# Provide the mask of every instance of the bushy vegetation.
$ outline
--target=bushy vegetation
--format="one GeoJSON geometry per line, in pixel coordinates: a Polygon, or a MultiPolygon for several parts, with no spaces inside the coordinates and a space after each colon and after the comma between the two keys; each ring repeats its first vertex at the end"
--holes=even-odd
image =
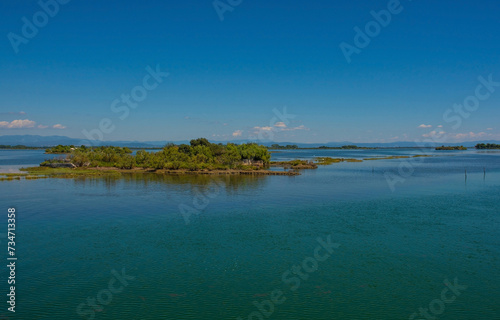
{"type": "Polygon", "coordinates": [[[132,151],[126,147],[103,146],[99,147],[88,147],[82,146],[72,151],[70,158],[71,162],[78,167],[95,167],[99,166],[106,167],[114,167],[118,164],[126,164],[133,156],[131,155],[132,151]]]}
{"type": "Polygon", "coordinates": [[[313,161],[309,160],[305,160],[295,159],[297,160],[285,161],[277,161],[271,162],[271,166],[280,167],[285,167],[285,168],[289,167],[293,169],[315,169],[318,167],[317,166],[313,161]]]}
{"type": "Polygon", "coordinates": [[[478,144],[474,147],[477,149],[500,149],[500,144],[493,144],[487,143],[489,144],[480,143],[482,144],[478,144]]]}
{"type": "Polygon", "coordinates": [[[72,151],[70,158],[71,162],[78,167],[115,167],[123,169],[143,168],[177,170],[215,170],[238,169],[253,169],[254,165],[258,165],[267,166],[270,161],[270,155],[266,147],[252,143],[239,145],[229,143],[227,145],[211,143],[205,138],[190,140],[190,145],[184,144],[178,145],[170,144],[166,145],[161,151],[155,152],[148,152],[144,150],[139,150],[135,155],[131,155],[130,149],[117,147],[105,147],[87,148],[83,146],[72,151]],[[243,160],[247,160],[245,165],[243,165],[243,160]]]}
{"type": "MultiPolygon", "coordinates": [[[[365,158],[362,160],[369,160],[367,161],[376,160],[386,160],[399,159],[403,159],[410,158],[410,156],[388,156],[384,157],[381,157],[365,158]]],[[[418,156],[414,156],[412,157],[416,157],[418,156]]]]}
{"type": "Polygon", "coordinates": [[[75,148],[75,146],[73,145],[59,145],[54,147],[48,148],[45,151],[45,153],[50,154],[68,154],[72,152],[75,148]]]}
{"type": "Polygon", "coordinates": [[[463,150],[467,150],[467,148],[463,146],[444,146],[444,145],[440,147],[436,147],[435,150],[463,150]]]}
{"type": "Polygon", "coordinates": [[[348,162],[363,162],[363,160],[355,159],[336,158],[326,157],[316,157],[315,160],[318,165],[329,165],[333,163],[348,162]]]}

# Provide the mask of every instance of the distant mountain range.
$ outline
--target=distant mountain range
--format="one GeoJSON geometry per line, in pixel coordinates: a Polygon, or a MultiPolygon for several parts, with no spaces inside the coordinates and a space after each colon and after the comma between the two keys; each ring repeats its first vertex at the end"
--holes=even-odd
{"type": "MultiPolygon", "coordinates": [[[[59,145],[83,145],[81,144],[89,145],[89,140],[77,139],[64,136],[50,136],[28,135],[5,135],[0,137],[0,145],[23,145],[33,147],[47,147],[59,145]]],[[[146,142],[132,141],[94,141],[93,144],[98,146],[103,145],[124,146],[141,148],[162,147],[168,142],[164,141],[150,141],[146,142]]]]}
{"type": "MultiPolygon", "coordinates": [[[[23,145],[31,147],[48,147],[58,145],[77,145],[88,144],[88,140],[77,139],[64,136],[50,136],[28,135],[4,135],[0,137],[0,145],[23,145]]],[[[273,144],[286,145],[296,145],[302,148],[311,148],[323,146],[334,147],[340,147],[346,145],[356,145],[360,147],[378,147],[382,148],[405,147],[418,147],[423,145],[416,145],[415,142],[408,141],[402,142],[380,143],[355,143],[346,141],[340,142],[318,143],[275,142],[270,141],[244,140],[232,140],[230,141],[211,141],[224,143],[229,142],[238,144],[250,142],[257,142],[264,145],[269,146],[273,144]]],[[[102,145],[125,146],[135,148],[149,148],[162,147],[168,143],[180,144],[184,143],[188,144],[190,140],[178,141],[168,141],[95,141],[94,145],[102,145]]],[[[468,147],[472,147],[479,143],[500,143],[500,141],[491,140],[485,141],[462,142],[450,143],[444,143],[445,146],[458,145],[462,145],[468,147]]],[[[435,145],[425,145],[430,147],[434,147],[435,145]]],[[[440,142],[438,145],[443,145],[440,142]]]]}

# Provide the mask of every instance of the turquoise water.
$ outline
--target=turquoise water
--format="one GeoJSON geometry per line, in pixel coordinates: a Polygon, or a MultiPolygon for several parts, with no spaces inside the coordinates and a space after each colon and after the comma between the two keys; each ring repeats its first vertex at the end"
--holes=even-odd
{"type": "MultiPolygon", "coordinates": [[[[17,209],[16,253],[18,258],[16,273],[16,314],[9,313],[5,302],[0,313],[14,319],[254,319],[409,319],[421,319],[419,308],[438,319],[500,319],[500,152],[440,152],[438,157],[424,158],[405,163],[408,159],[384,160],[334,164],[303,172],[301,176],[223,177],[191,176],[124,175],[122,179],[49,179],[0,182],[0,198],[5,214],[0,227],[6,231],[8,206],[17,209]],[[460,286],[444,294],[449,303],[441,302],[446,279],[452,283],[456,280],[460,286]],[[389,172],[399,179],[392,190],[386,178],[389,172]],[[326,250],[317,239],[338,244],[326,250]],[[404,176],[398,175],[399,166],[406,169],[404,176]],[[316,260],[318,251],[325,258],[316,260]],[[124,271],[127,277],[116,276],[124,271]]],[[[416,150],[310,150],[288,151],[272,154],[275,160],[321,156],[353,158],[415,154],[416,150]]],[[[7,295],[6,267],[0,269],[0,292],[7,295]]],[[[0,165],[16,165],[16,159],[4,160],[0,155],[0,165]]],[[[6,234],[1,234],[1,247],[7,247],[6,234]]]]}
{"type": "Polygon", "coordinates": [[[20,171],[18,169],[23,167],[38,166],[42,162],[47,159],[60,157],[62,155],[54,155],[44,154],[44,150],[0,150],[0,173],[6,172],[9,173],[16,173],[20,171]]]}

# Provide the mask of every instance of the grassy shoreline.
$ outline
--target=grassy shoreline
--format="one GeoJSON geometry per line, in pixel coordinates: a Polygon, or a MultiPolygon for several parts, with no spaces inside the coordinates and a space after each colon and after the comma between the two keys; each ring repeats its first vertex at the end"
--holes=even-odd
{"type": "Polygon", "coordinates": [[[294,171],[275,171],[259,169],[260,170],[241,170],[237,169],[219,170],[179,170],[159,169],[145,168],[123,169],[112,167],[71,168],[30,167],[19,169],[24,173],[12,173],[0,174],[0,176],[6,176],[6,178],[0,178],[1,180],[18,180],[22,177],[29,179],[43,178],[47,177],[52,178],[96,177],[113,176],[121,176],[122,174],[133,173],[155,174],[174,175],[264,175],[287,176],[295,176],[301,173],[294,171]]]}

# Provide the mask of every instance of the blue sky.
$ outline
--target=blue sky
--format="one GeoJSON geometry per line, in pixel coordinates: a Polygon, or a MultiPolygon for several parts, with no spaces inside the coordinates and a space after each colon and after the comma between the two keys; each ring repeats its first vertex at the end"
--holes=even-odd
{"type": "MultiPolygon", "coordinates": [[[[85,139],[84,130],[105,140],[183,140],[200,137],[221,140],[266,138],[274,141],[311,142],[345,141],[362,142],[414,141],[436,137],[448,142],[500,139],[500,51],[500,6],[497,1],[432,1],[428,0],[400,1],[281,1],[219,0],[219,9],[232,3],[237,5],[222,13],[223,22],[212,1],[128,1],[57,1],[58,11],[52,17],[44,13],[38,1],[20,0],[0,3],[1,40],[0,45],[0,135],[26,134],[59,135],[85,139]],[[363,31],[376,20],[370,11],[389,13],[390,22],[372,31],[369,44],[351,55],[349,64],[340,46],[343,42],[355,47],[356,26],[363,31]],[[112,111],[113,101],[134,92],[136,97],[146,92],[134,108],[120,101],[112,111]],[[148,74],[147,66],[169,75],[160,78],[161,83],[150,77],[146,83],[155,89],[145,90],[143,80],[148,74]],[[465,100],[472,104],[469,111],[446,113],[465,100]],[[489,87],[480,88],[481,100],[476,97],[476,88],[482,84],[478,77],[491,78],[489,87]],[[37,35],[30,34],[25,22],[33,23],[34,18],[39,26],[37,35]],[[294,117],[278,117],[285,110],[294,117]]],[[[51,11],[55,0],[42,0],[51,11]]]]}

